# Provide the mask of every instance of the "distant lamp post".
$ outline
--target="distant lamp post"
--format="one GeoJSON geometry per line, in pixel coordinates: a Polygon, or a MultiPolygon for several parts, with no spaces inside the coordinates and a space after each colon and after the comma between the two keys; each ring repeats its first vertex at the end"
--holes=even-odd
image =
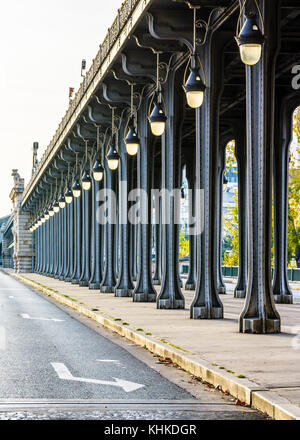
{"type": "Polygon", "coordinates": [[[86,60],[84,58],[81,63],[81,77],[85,77],[86,64],[86,60]]]}

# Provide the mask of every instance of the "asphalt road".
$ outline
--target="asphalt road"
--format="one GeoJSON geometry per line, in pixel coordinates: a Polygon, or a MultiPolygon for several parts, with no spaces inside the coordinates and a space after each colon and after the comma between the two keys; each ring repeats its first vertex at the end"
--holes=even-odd
{"type": "MultiPolygon", "coordinates": [[[[218,392],[197,391],[200,397],[196,400],[190,392],[180,387],[175,380],[170,381],[159,372],[136,357],[122,345],[114,342],[78,320],[73,316],[19,282],[0,272],[0,419],[16,419],[95,418],[118,419],[159,418],[204,419],[208,418],[229,419],[262,419],[260,414],[247,408],[236,407],[231,400],[222,398],[218,392]]],[[[198,387],[205,387],[201,383],[198,387]]]]}

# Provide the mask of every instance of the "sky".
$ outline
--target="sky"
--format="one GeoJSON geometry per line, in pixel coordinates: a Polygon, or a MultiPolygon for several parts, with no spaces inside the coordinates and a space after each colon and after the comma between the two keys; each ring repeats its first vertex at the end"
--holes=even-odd
{"type": "Polygon", "coordinates": [[[39,142],[39,159],[48,145],[68,107],[68,97],[69,87],[73,87],[77,90],[81,81],[81,60],[86,59],[88,69],[117,13],[117,9],[121,6],[122,0],[12,0],[6,1],[2,0],[0,20],[0,190],[0,217],[10,214],[12,206],[9,195],[13,185],[12,169],[18,169],[21,177],[25,179],[25,185],[29,181],[32,167],[32,142],[39,142]]]}

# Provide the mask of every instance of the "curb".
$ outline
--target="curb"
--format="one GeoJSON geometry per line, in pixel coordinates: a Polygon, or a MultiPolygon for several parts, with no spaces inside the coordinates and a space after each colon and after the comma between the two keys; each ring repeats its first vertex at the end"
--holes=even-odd
{"type": "Polygon", "coordinates": [[[147,349],[152,353],[164,358],[170,358],[174,364],[176,364],[189,373],[212,385],[222,391],[227,392],[240,401],[260,411],[277,420],[300,420],[300,407],[294,405],[284,398],[246,378],[240,379],[227,372],[222,370],[205,360],[201,359],[199,355],[186,354],[164,342],[159,342],[153,338],[142,334],[122,324],[116,322],[107,316],[102,312],[95,312],[66,297],[59,293],[42,286],[37,283],[18,274],[3,271],[8,275],[27,285],[48,295],[60,303],[68,306],[85,316],[90,318],[123,337],[138,345],[147,349]]]}

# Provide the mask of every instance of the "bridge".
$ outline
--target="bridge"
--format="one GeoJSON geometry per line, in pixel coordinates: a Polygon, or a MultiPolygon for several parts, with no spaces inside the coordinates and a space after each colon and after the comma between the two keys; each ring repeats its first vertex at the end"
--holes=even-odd
{"type": "Polygon", "coordinates": [[[189,0],[126,0],[121,7],[80,87],[25,189],[14,190],[15,223],[18,251],[15,244],[15,269],[18,273],[31,271],[118,296],[130,296],[135,301],[156,303],[156,308],[184,309],[185,303],[179,272],[177,207],[172,196],[155,205],[155,218],[159,220],[154,226],[155,268],[152,272],[152,189],[172,191],[181,188],[182,170],[185,166],[189,187],[195,195],[189,199],[190,220],[200,216],[196,189],[201,190],[201,200],[204,208],[201,213],[201,233],[190,235],[189,275],[184,289],[196,291],[190,312],[191,319],[223,319],[222,296],[226,291],[221,272],[221,207],[226,144],[235,139],[239,181],[239,276],[235,296],[246,300],[240,319],[240,333],[280,333],[280,317],[275,303],[293,303],[287,276],[287,240],[289,147],[292,135],[292,115],[300,100],[296,77],[299,63],[300,3],[294,0],[189,0]],[[144,221],[132,224],[127,217],[134,203],[127,196],[136,187],[148,196],[142,207],[144,221]],[[271,280],[272,190],[274,198],[274,276],[271,280]],[[116,206],[116,221],[104,223],[103,202],[110,213],[116,206]],[[164,210],[170,214],[169,222],[164,223],[161,219],[164,210]],[[105,190],[105,197],[99,201],[100,189],[105,190]],[[161,286],[158,295],[153,285],[161,286]],[[108,196],[113,190],[117,199],[108,196]]]}

